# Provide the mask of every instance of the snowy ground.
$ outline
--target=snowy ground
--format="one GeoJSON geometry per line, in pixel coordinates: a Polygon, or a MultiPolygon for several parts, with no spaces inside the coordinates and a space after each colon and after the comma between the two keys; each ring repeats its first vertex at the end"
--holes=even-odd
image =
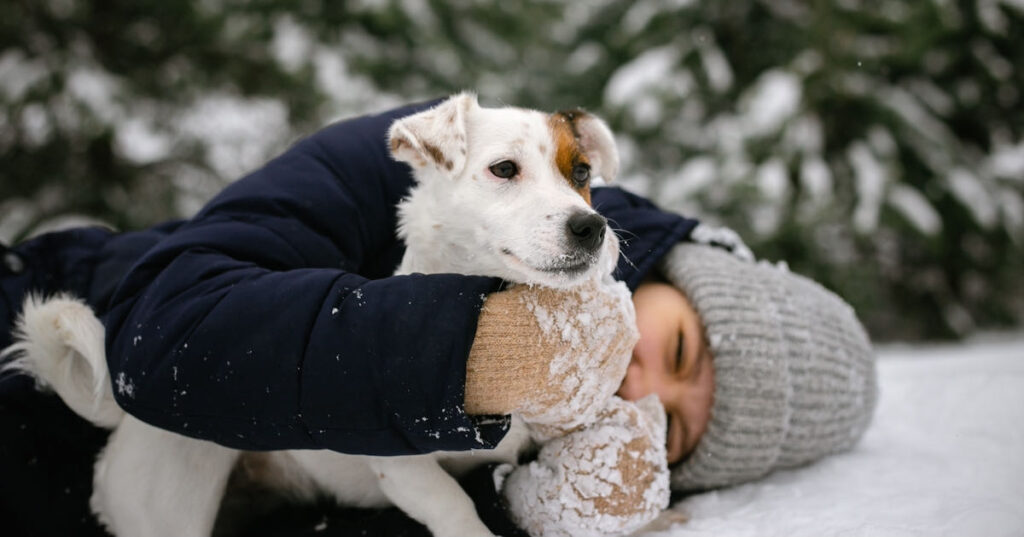
{"type": "Polygon", "coordinates": [[[779,472],[757,483],[690,497],[672,508],[689,516],[689,521],[665,531],[643,534],[647,537],[720,536],[920,536],[1024,536],[1024,333],[989,337],[954,346],[880,348],[879,371],[881,393],[875,421],[856,449],[795,471],[779,472]]]}

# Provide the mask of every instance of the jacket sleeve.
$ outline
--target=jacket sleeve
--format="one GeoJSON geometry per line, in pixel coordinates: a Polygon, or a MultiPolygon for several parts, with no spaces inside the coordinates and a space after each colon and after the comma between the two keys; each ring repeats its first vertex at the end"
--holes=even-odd
{"type": "Polygon", "coordinates": [[[501,285],[497,279],[449,274],[390,276],[404,251],[395,234],[396,205],[412,183],[408,167],[390,160],[385,143],[386,129],[395,118],[423,109],[419,105],[335,124],[306,139],[250,175],[230,185],[195,217],[158,242],[131,268],[114,293],[106,316],[108,361],[117,401],[127,412],[157,427],[246,450],[325,448],[352,454],[390,455],[494,447],[507,429],[507,419],[475,419],[463,412],[465,365],[483,298],[501,285]]]}
{"type": "Polygon", "coordinates": [[[661,210],[649,200],[616,187],[600,187],[592,190],[592,205],[609,220],[609,224],[620,239],[620,255],[614,277],[620,281],[624,281],[632,292],[678,242],[690,239],[691,233],[698,224],[697,220],[661,210]]]}

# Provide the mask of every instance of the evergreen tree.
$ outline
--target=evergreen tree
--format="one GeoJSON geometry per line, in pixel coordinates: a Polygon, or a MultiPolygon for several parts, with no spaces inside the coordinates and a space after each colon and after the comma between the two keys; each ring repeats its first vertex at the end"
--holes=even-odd
{"type": "Polygon", "coordinates": [[[876,338],[962,336],[979,327],[1019,324],[1024,320],[1024,292],[1016,281],[1024,264],[1024,6],[1022,0],[814,0],[683,0],[498,2],[493,0],[303,0],[163,0],[17,0],[0,6],[0,240],[11,241],[58,214],[84,213],[127,229],[193,213],[209,196],[305,134],[333,119],[471,88],[488,104],[509,103],[549,110],[582,106],[605,116],[619,135],[626,166],[622,183],[664,206],[738,229],[762,257],[788,260],[792,267],[823,282],[852,302],[876,338]]]}
{"type": "Polygon", "coordinates": [[[639,170],[638,186],[665,205],[725,222],[740,231],[763,256],[782,259],[840,292],[862,312],[875,336],[945,337],[968,334],[978,325],[1004,325],[1024,319],[1023,295],[1016,281],[1024,265],[1024,110],[1019,89],[1024,87],[1024,3],[993,1],[923,2],[836,0],[809,3],[717,1],[697,2],[682,10],[661,1],[610,6],[595,28],[618,22],[607,54],[626,61],[609,73],[603,104],[634,149],[633,170],[639,170]]]}

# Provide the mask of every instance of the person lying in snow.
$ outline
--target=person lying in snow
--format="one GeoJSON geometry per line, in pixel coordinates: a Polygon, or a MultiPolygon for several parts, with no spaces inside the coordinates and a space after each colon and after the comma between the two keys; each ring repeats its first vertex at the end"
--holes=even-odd
{"type": "MultiPolygon", "coordinates": [[[[67,291],[86,300],[105,322],[109,365],[132,389],[118,391],[118,403],[140,419],[172,431],[246,450],[325,448],[343,452],[384,455],[487,448],[499,442],[508,423],[468,413],[444,417],[444,408],[461,407],[475,383],[466,370],[479,328],[487,326],[483,296],[502,296],[500,280],[458,275],[391,277],[404,249],[394,233],[396,204],[412,184],[407,167],[390,159],[384,141],[390,122],[430,105],[408,107],[330,125],[224,191],[193,219],[122,234],[94,228],[58,232],[4,249],[0,280],[5,307],[0,311],[0,348],[10,344],[10,328],[26,293],[67,291]],[[315,327],[315,313],[358,289],[362,307],[344,313],[345,332],[315,327]],[[334,353],[317,352],[326,347],[350,349],[350,386],[322,374],[334,353]],[[383,394],[364,381],[381,373],[417,390],[383,394]],[[229,381],[214,358],[231,356],[241,349],[248,354],[235,362],[229,381]],[[388,356],[417,355],[418,362],[388,368],[388,356]],[[287,277],[251,279],[251,275],[302,267],[287,277]],[[188,369],[171,367],[182,352],[195,353],[188,369]],[[188,396],[166,405],[179,383],[190,385],[188,396]],[[428,416],[427,422],[391,418],[395,416],[428,416]],[[188,351],[178,344],[188,335],[188,351]]],[[[730,485],[758,478],[776,468],[800,465],[853,445],[867,427],[875,401],[874,366],[869,343],[850,307],[818,285],[777,267],[750,262],[740,242],[706,232],[696,221],[659,210],[648,201],[618,188],[593,188],[593,204],[626,238],[616,276],[634,292],[640,338],[619,395],[630,400],[657,393],[668,415],[667,451],[673,489],[684,492],[730,485]]],[[[35,391],[29,378],[7,374],[0,379],[0,473],[5,476],[0,509],[12,534],[103,534],[88,512],[92,463],[107,434],[72,415],[60,401],[35,391]]],[[[417,535],[425,530],[398,511],[370,512],[321,505],[280,507],[267,516],[254,516],[251,508],[222,534],[375,533],[417,535]]],[[[492,468],[484,467],[463,479],[485,521],[499,534],[515,534],[510,518],[524,526],[523,509],[495,491],[492,468]]],[[[515,470],[504,487],[516,487],[515,470]]]]}

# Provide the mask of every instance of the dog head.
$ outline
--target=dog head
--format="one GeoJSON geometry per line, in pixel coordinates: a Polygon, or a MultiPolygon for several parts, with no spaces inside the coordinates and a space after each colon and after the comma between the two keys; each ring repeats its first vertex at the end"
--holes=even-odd
{"type": "Polygon", "coordinates": [[[394,122],[388,134],[393,157],[412,166],[417,184],[399,207],[399,234],[407,243],[403,272],[455,272],[496,276],[512,281],[566,287],[595,276],[612,272],[618,257],[618,241],[603,218],[590,205],[590,182],[597,175],[610,182],[617,175],[619,160],[611,132],[599,118],[580,110],[550,114],[519,108],[481,108],[474,94],[460,93],[430,109],[394,122]]]}

